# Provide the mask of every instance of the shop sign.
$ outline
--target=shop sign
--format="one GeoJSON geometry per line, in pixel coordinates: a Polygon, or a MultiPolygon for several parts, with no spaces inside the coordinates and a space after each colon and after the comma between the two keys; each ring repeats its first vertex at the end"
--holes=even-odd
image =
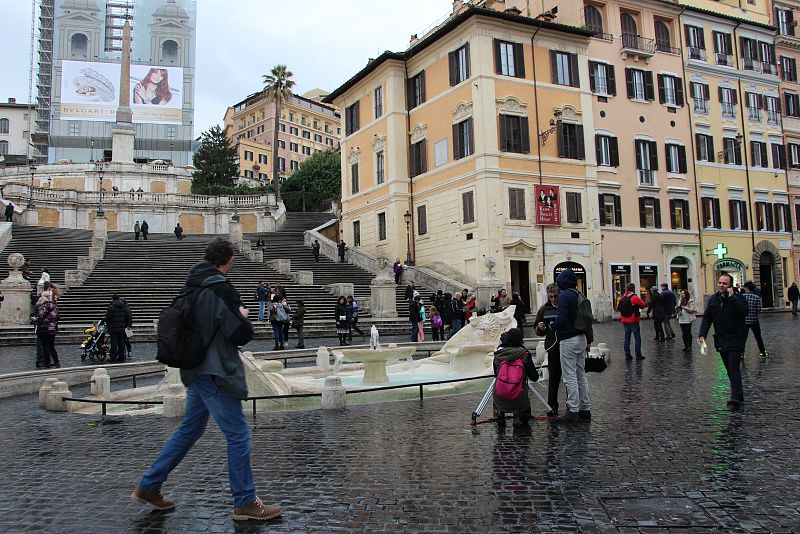
{"type": "Polygon", "coordinates": [[[639,274],[642,275],[657,275],[657,271],[658,269],[656,265],[640,265],[639,268],[639,274]]]}
{"type": "Polygon", "coordinates": [[[616,265],[612,264],[611,269],[612,275],[631,275],[631,265],[616,265]]]}
{"type": "Polygon", "coordinates": [[[557,277],[560,273],[569,268],[577,275],[585,275],[585,270],[583,266],[577,263],[573,262],[564,262],[557,265],[554,270],[554,273],[557,277]]]}
{"type": "Polygon", "coordinates": [[[720,260],[715,263],[714,268],[716,270],[730,269],[741,270],[743,269],[743,264],[737,260],[731,259],[723,259],[725,260],[720,260]]]}
{"type": "Polygon", "coordinates": [[[534,193],[535,195],[534,203],[535,201],[536,224],[542,226],[560,226],[560,205],[559,186],[541,185],[535,185],[534,193]]]}

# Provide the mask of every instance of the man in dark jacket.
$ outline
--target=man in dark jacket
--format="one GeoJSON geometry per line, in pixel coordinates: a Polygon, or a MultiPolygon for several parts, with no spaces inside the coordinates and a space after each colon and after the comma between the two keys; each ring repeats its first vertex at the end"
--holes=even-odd
{"type": "Polygon", "coordinates": [[[105,320],[111,340],[111,349],[109,361],[113,363],[120,363],[124,362],[126,358],[125,329],[132,326],[132,316],[130,308],[126,302],[121,299],[119,295],[114,294],[111,303],[106,310],[105,320]]]}
{"type": "Polygon", "coordinates": [[[409,306],[409,320],[411,323],[411,327],[410,342],[418,342],[419,340],[418,336],[419,332],[419,323],[422,322],[422,317],[420,309],[421,305],[420,303],[421,297],[417,294],[412,300],[409,306]]]}
{"type": "Polygon", "coordinates": [[[585,372],[585,361],[587,342],[586,335],[576,328],[575,323],[577,318],[579,295],[577,288],[577,277],[571,269],[567,268],[558,275],[556,282],[561,291],[557,302],[558,312],[554,325],[559,344],[562,373],[562,377],[567,393],[566,405],[567,409],[564,414],[556,419],[557,422],[572,422],[591,419],[589,391],[587,378],[585,372]]]}
{"type": "Polygon", "coordinates": [[[462,327],[465,319],[464,304],[461,292],[456,292],[453,297],[447,305],[449,306],[449,317],[451,328],[448,339],[452,338],[462,327]]]}
{"type": "Polygon", "coordinates": [[[674,339],[675,335],[671,325],[671,318],[675,313],[675,308],[677,303],[675,294],[669,288],[668,283],[661,283],[661,294],[663,310],[664,310],[663,325],[664,334],[666,338],[674,339]]]}
{"type": "Polygon", "coordinates": [[[315,260],[318,264],[319,260],[320,250],[321,246],[317,239],[315,239],[313,244],[311,245],[312,251],[315,260]]]}
{"type": "Polygon", "coordinates": [[[653,286],[650,290],[650,300],[648,304],[647,313],[648,318],[652,313],[653,321],[654,321],[655,341],[664,341],[665,338],[663,326],[664,312],[663,300],[658,290],[658,286],[653,286]]]}
{"type": "Polygon", "coordinates": [[[244,367],[237,347],[246,344],[253,338],[253,328],[248,318],[248,310],[243,306],[240,295],[226,277],[234,263],[234,250],[231,242],[219,236],[207,246],[203,261],[192,267],[184,288],[199,292],[196,298],[194,312],[196,333],[208,348],[205,360],[195,369],[181,369],[181,379],[187,387],[185,414],[180,426],[166,444],[150,468],[142,477],[132,495],[134,501],[162,510],[175,508],[175,502],[164,497],[160,489],[170,472],[176,467],[204,432],[209,416],[213,416],[227,442],[229,480],[234,500],[233,520],[255,519],[264,520],[279,516],[282,508],[263,504],[256,494],[250,461],[251,441],[249,425],[242,410],[241,402],[248,394],[244,367]]]}
{"type": "Polygon", "coordinates": [[[149,226],[147,222],[143,220],[141,226],[141,231],[143,239],[143,240],[147,240],[149,231],[149,226]]]}
{"type": "Polygon", "coordinates": [[[731,389],[731,395],[728,405],[737,409],[744,401],[741,371],[741,356],[745,347],[748,331],[745,321],[748,311],[748,304],[745,298],[734,291],[732,277],[726,273],[722,273],[718,280],[718,292],[711,296],[707,304],[699,332],[698,337],[702,344],[705,340],[712,324],[715,330],[714,339],[715,348],[720,354],[729,378],[731,389]]]}
{"type": "Polygon", "coordinates": [[[547,367],[549,376],[548,387],[548,404],[551,409],[547,417],[558,417],[558,396],[562,375],[560,357],[559,342],[555,330],[549,326],[558,312],[557,304],[560,290],[557,284],[553,283],[546,287],[548,300],[537,312],[534,322],[536,335],[545,336],[544,344],[548,354],[547,367]]]}
{"type": "Polygon", "coordinates": [[[798,306],[798,300],[800,300],[800,290],[796,282],[792,282],[791,286],[789,287],[787,292],[787,296],[791,303],[792,311],[792,315],[796,317],[798,314],[797,310],[798,306]]]}
{"type": "Polygon", "coordinates": [[[6,222],[13,222],[13,219],[14,207],[13,203],[10,202],[6,205],[5,210],[5,214],[6,222]]]}
{"type": "Polygon", "coordinates": [[[175,229],[174,228],[174,233],[176,237],[176,241],[180,242],[183,238],[183,229],[180,224],[181,223],[177,223],[175,229]]]}
{"type": "Polygon", "coordinates": [[[340,240],[340,241],[337,245],[337,249],[340,260],[340,263],[345,263],[345,253],[347,248],[345,243],[344,240],[340,240]]]}

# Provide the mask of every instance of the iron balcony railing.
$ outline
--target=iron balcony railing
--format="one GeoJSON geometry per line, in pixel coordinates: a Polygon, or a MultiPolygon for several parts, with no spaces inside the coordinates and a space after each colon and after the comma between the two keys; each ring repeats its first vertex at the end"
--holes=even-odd
{"type": "Polygon", "coordinates": [[[733,66],[733,59],[732,55],[725,53],[715,53],[715,61],[717,65],[724,66],[733,66]]]}
{"type": "Polygon", "coordinates": [[[736,117],[736,107],[734,104],[727,102],[722,102],[721,107],[722,117],[736,117]]]}
{"type": "Polygon", "coordinates": [[[700,113],[708,113],[708,100],[701,98],[693,98],[693,111],[700,113]]]}
{"type": "Polygon", "coordinates": [[[654,54],[655,50],[655,43],[654,39],[649,39],[638,35],[623,33],[621,37],[623,50],[643,52],[649,54],[654,54]]]}
{"type": "Polygon", "coordinates": [[[705,49],[690,46],[688,50],[689,52],[689,59],[692,59],[706,61],[707,58],[705,49]]]}

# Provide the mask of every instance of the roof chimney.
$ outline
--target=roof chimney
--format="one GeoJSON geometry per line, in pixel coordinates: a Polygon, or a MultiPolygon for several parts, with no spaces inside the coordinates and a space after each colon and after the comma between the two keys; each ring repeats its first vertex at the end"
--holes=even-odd
{"type": "Polygon", "coordinates": [[[412,34],[410,38],[409,47],[414,46],[418,41],[419,43],[419,39],[417,34],[412,34]]]}

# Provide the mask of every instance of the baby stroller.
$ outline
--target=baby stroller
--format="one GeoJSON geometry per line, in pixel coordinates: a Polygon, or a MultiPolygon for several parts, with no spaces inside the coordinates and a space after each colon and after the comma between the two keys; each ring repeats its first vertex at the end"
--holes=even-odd
{"type": "Polygon", "coordinates": [[[84,333],[89,334],[80,346],[83,350],[81,357],[81,361],[85,361],[87,357],[99,361],[104,361],[109,353],[109,347],[106,343],[107,326],[104,320],[99,320],[89,327],[84,329],[84,333]]]}

